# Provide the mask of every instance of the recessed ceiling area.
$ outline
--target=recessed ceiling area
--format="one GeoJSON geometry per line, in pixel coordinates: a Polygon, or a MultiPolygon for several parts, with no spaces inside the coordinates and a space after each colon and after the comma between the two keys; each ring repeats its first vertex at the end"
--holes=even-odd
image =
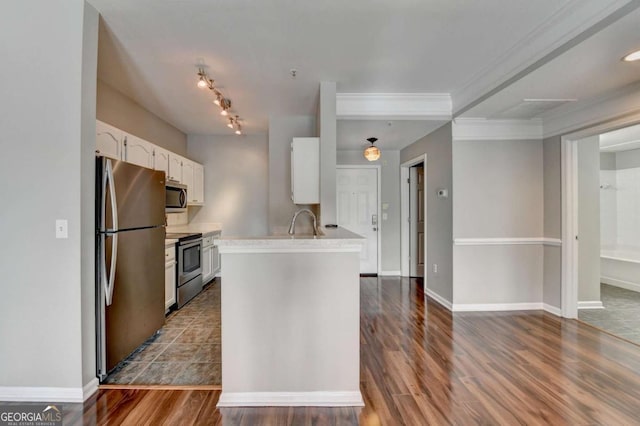
{"type": "Polygon", "coordinates": [[[243,129],[247,134],[266,133],[270,115],[312,115],[316,113],[319,81],[335,81],[339,92],[366,93],[452,93],[473,83],[480,74],[486,77],[516,45],[523,46],[533,55],[539,51],[534,34],[548,33],[551,28],[557,29],[569,13],[584,18],[586,12],[613,7],[599,0],[458,0],[454,2],[421,2],[410,0],[387,2],[366,0],[307,2],[294,2],[282,0],[225,0],[214,2],[203,0],[89,0],[102,15],[99,49],[99,79],[121,92],[186,133],[195,134],[228,134],[225,120],[220,120],[210,97],[196,88],[198,62],[204,63],[206,72],[231,101],[243,119],[243,129]],[[294,79],[290,72],[294,67],[297,71],[294,79]]]}
{"type": "Polygon", "coordinates": [[[406,120],[398,120],[394,121],[384,120],[338,120],[337,125],[337,150],[342,151],[342,150],[351,151],[361,150],[370,145],[366,138],[373,137],[379,138],[375,145],[382,150],[399,150],[407,146],[435,130],[447,122],[446,121],[406,120]]]}
{"type": "Polygon", "coordinates": [[[600,96],[637,81],[640,77],[640,62],[625,62],[621,60],[624,55],[640,47],[640,8],[635,10],[561,55],[547,63],[493,96],[462,114],[463,117],[510,118],[533,118],[555,113],[557,109],[572,107],[561,100],[577,99],[576,106],[580,102],[600,96]],[[555,106],[551,102],[547,109],[541,110],[522,108],[517,117],[510,113],[523,105],[526,98],[555,99],[559,101],[555,106]]]}

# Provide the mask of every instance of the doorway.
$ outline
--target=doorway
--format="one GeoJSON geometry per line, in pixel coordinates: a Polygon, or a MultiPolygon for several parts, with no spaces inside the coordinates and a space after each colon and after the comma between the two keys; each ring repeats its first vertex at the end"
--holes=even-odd
{"type": "Polygon", "coordinates": [[[640,144],[633,146],[639,137],[629,137],[629,133],[640,132],[636,119],[624,119],[562,137],[562,260],[562,316],[581,320],[611,333],[630,340],[640,341],[640,323],[637,319],[639,308],[640,283],[637,279],[639,269],[624,277],[636,264],[640,269],[640,262],[627,262],[636,258],[630,254],[640,251],[640,221],[634,208],[625,211],[631,204],[640,206],[640,186],[633,188],[638,180],[633,178],[636,168],[640,174],[640,163],[634,164],[624,151],[636,148],[640,156],[640,144]],[[606,140],[626,134],[629,140],[619,140],[613,145],[606,140]],[[626,254],[622,257],[618,256],[622,250],[626,254]],[[624,182],[624,192],[619,182],[624,182]],[[632,314],[627,319],[625,312],[632,314]],[[604,155],[607,151],[616,153],[604,155]]]}
{"type": "MultiPolygon", "coordinates": [[[[428,230],[426,226],[427,216],[427,202],[426,191],[428,187],[428,181],[427,172],[428,168],[427,155],[423,154],[404,163],[400,166],[401,196],[401,276],[424,276],[424,265],[427,265],[428,249],[427,240],[428,230]],[[413,173],[415,179],[410,179],[413,173]]],[[[425,281],[425,289],[427,284],[425,281]]]]}
{"type": "Polygon", "coordinates": [[[424,220],[425,216],[424,205],[424,164],[420,163],[409,168],[409,190],[410,218],[410,233],[409,237],[410,245],[410,252],[409,256],[410,268],[410,277],[424,277],[424,220]]]}
{"type": "Polygon", "coordinates": [[[365,275],[378,274],[380,263],[380,193],[381,189],[380,176],[380,166],[358,165],[351,165],[347,166],[337,166],[336,175],[336,195],[337,219],[338,225],[365,237],[365,243],[360,255],[360,273],[365,275]]]}

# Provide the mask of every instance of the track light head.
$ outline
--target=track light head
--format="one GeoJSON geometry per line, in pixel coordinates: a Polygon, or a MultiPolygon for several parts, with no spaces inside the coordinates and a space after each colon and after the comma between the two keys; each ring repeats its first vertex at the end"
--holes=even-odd
{"type": "Polygon", "coordinates": [[[235,134],[237,135],[241,135],[242,133],[241,129],[241,125],[238,123],[237,122],[236,127],[235,134]]]}
{"type": "Polygon", "coordinates": [[[202,89],[209,87],[209,81],[206,75],[206,74],[202,68],[198,69],[198,73],[199,79],[196,86],[202,89]]]}

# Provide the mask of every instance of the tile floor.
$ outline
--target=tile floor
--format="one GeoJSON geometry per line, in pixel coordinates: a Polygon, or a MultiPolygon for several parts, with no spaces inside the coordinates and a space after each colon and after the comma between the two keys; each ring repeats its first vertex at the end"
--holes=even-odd
{"type": "Polygon", "coordinates": [[[104,383],[113,384],[178,385],[221,385],[221,357],[220,282],[218,277],[200,294],[181,309],[173,312],[167,317],[165,325],[159,332],[142,345],[108,376],[104,383]]]}
{"type": "Polygon", "coordinates": [[[605,284],[601,284],[601,297],[605,309],[580,310],[578,316],[580,320],[613,334],[619,336],[635,343],[640,344],[640,293],[605,284]]]}

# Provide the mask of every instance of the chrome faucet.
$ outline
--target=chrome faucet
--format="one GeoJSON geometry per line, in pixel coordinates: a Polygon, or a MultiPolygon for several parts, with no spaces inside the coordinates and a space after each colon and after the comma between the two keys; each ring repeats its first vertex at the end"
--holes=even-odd
{"type": "Polygon", "coordinates": [[[313,219],[313,235],[316,236],[318,235],[317,226],[317,220],[315,215],[311,210],[307,209],[299,209],[293,216],[288,232],[291,236],[295,234],[295,226],[296,220],[299,214],[304,213],[308,213],[313,219]]]}

